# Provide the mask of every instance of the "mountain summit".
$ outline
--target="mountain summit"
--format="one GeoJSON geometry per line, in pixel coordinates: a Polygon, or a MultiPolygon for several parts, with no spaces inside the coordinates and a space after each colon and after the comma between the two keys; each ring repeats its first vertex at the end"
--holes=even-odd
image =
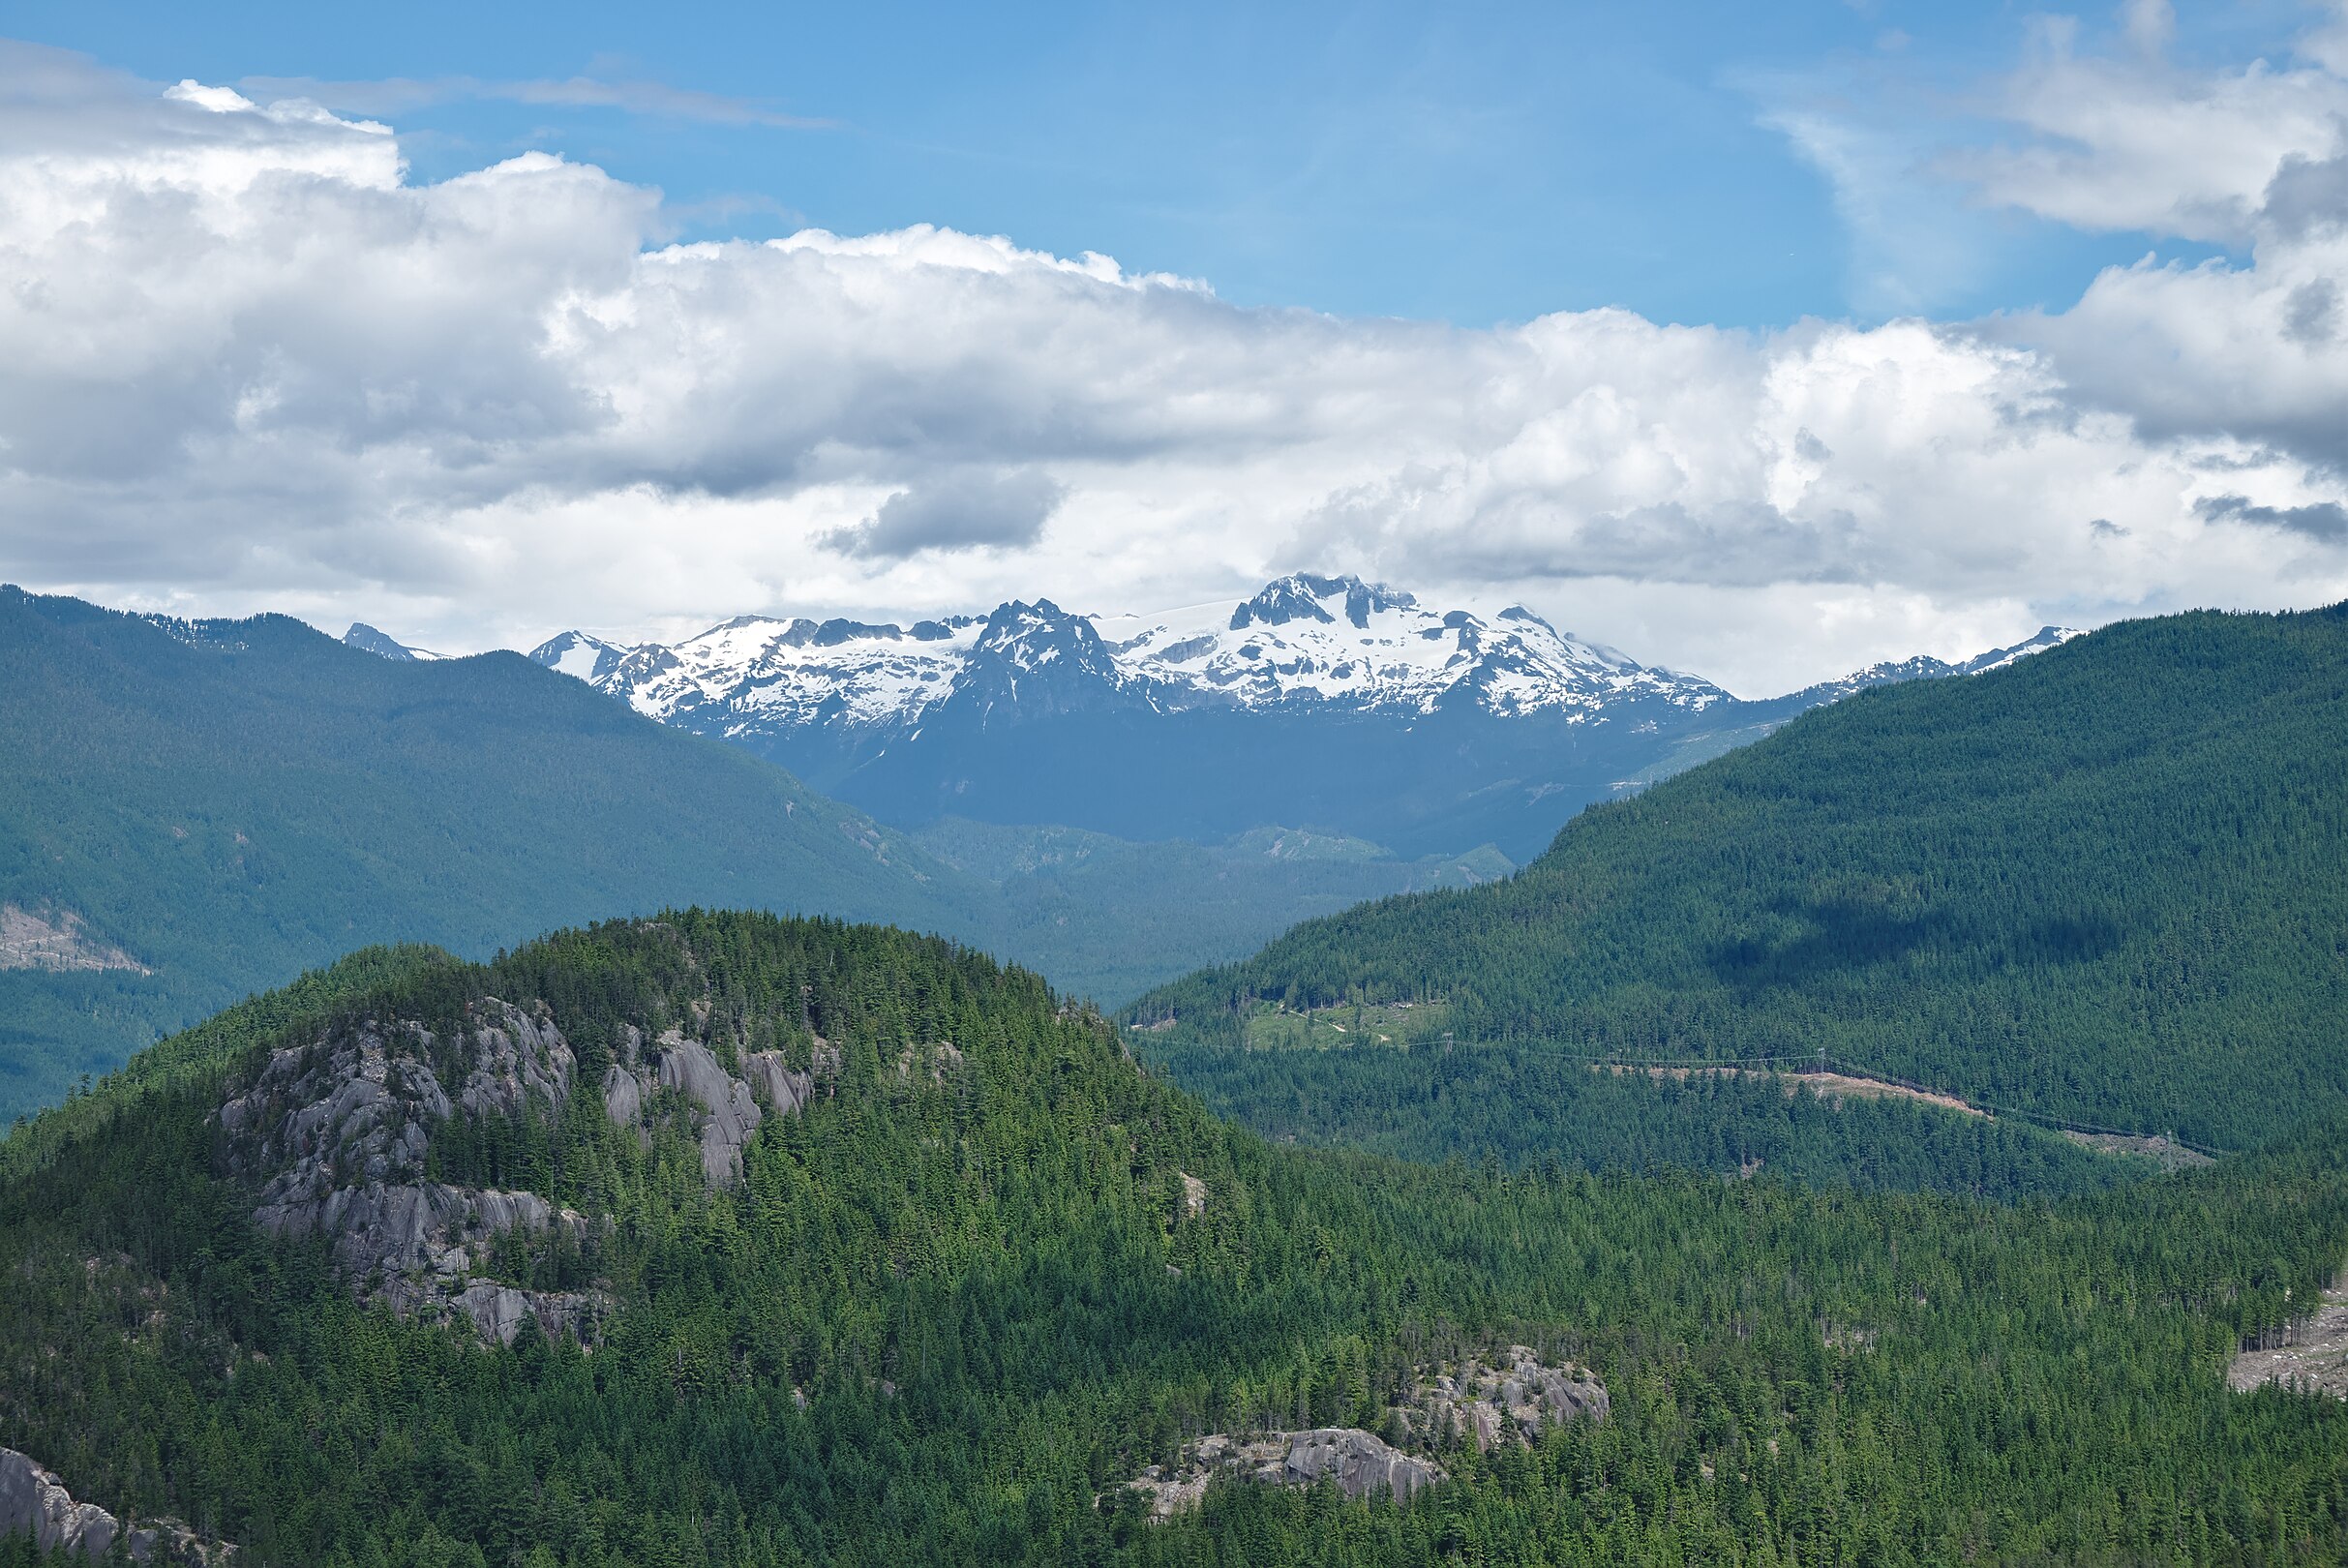
{"type": "Polygon", "coordinates": [[[623,646],[571,630],[529,655],[662,721],[747,747],[886,820],[912,829],[948,815],[1005,824],[1063,824],[1134,838],[1220,840],[1273,823],[1370,839],[1415,857],[1490,841],[1517,859],[1532,857],[1581,805],[1637,789],[1756,737],[1806,709],[1888,680],[1967,674],[2062,640],[2061,628],[1960,665],[1926,657],[1875,668],[1783,698],[1750,704],[1697,677],[1638,661],[1560,630],[1522,605],[1486,616],[1352,576],[1294,573],[1248,595],[1147,614],[1077,614],[1045,599],[1008,601],[987,614],[906,624],[741,616],[673,645],[623,646]]]}
{"type": "Polygon", "coordinates": [[[1619,700],[1656,698],[1698,711],[1729,697],[1710,682],[1632,662],[1558,632],[1531,611],[1512,606],[1490,622],[1466,610],[1425,610],[1412,594],[1355,577],[1296,574],[1272,582],[1251,596],[1146,615],[1075,615],[1047,600],[1007,602],[988,615],[911,625],[739,617],[674,646],[619,647],[573,630],[542,644],[529,656],[624,699],[640,711],[668,720],[723,712],[734,738],[827,724],[876,731],[910,731],[949,701],[975,701],[993,708],[1059,661],[1048,685],[1061,701],[1172,710],[1218,707],[1249,709],[1323,705],[1346,710],[1430,713],[1442,703],[1472,702],[1498,713],[1603,707],[1619,700]]]}

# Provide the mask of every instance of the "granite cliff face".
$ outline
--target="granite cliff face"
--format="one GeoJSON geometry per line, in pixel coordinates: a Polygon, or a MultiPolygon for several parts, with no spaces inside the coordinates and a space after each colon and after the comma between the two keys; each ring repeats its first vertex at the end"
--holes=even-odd
{"type": "Polygon", "coordinates": [[[1445,1475],[1433,1462],[1404,1454],[1371,1433],[1358,1429],[1325,1428],[1296,1432],[1275,1432],[1250,1440],[1214,1433],[1186,1448],[1183,1462],[1170,1471],[1153,1466],[1129,1487],[1147,1496],[1152,1517],[1163,1520],[1199,1503],[1212,1480],[1224,1475],[1268,1485],[1309,1486],[1326,1477],[1356,1501],[1382,1493],[1403,1501],[1445,1475]]]}
{"type": "Polygon", "coordinates": [[[1446,1476],[1438,1456],[1443,1450],[1470,1444],[1480,1453],[1505,1440],[1529,1445],[1546,1425],[1584,1418],[1603,1421],[1610,1409],[1610,1396],[1594,1374],[1575,1365],[1550,1365],[1529,1346],[1514,1345],[1498,1356],[1418,1367],[1406,1398],[1388,1406],[1385,1431],[1403,1446],[1361,1429],[1334,1428],[1262,1432],[1251,1438],[1214,1433],[1186,1446],[1177,1464],[1148,1468],[1128,1487],[1146,1497],[1151,1515],[1161,1520],[1199,1503],[1212,1481],[1223,1476],[1274,1485],[1309,1486],[1327,1477],[1352,1499],[1383,1493],[1402,1501],[1446,1476]]]}
{"type": "MultiPolygon", "coordinates": [[[[535,1192],[459,1184],[431,1175],[434,1141],[456,1123],[558,1121],[579,1085],[576,1053],[544,1005],[527,1010],[491,998],[471,1003],[458,1025],[439,1034],[413,1019],[364,1019],[274,1053],[251,1084],[217,1112],[230,1172],[256,1188],[255,1221],[279,1236],[328,1239],[339,1270],[357,1295],[411,1316],[468,1320],[482,1336],[510,1343],[531,1320],[546,1334],[592,1342],[615,1307],[603,1290],[532,1290],[492,1278],[493,1251],[502,1236],[556,1241],[585,1253],[599,1236],[597,1224],[535,1192]]],[[[658,1092],[673,1091],[689,1109],[705,1174],[713,1188],[740,1181],[743,1145],[768,1114],[796,1114],[817,1090],[815,1073],[789,1068],[777,1051],[746,1056],[744,1078],[730,1074],[707,1044],[671,1029],[650,1044],[631,1026],[600,1088],[610,1120],[649,1139],[653,1121],[666,1112],[658,1092]]],[[[816,1070],[835,1072],[837,1057],[819,1041],[816,1070]]]]}
{"type": "Polygon", "coordinates": [[[166,1520],[127,1525],[111,1512],[94,1503],[76,1501],[55,1474],[15,1449],[0,1448],[0,1541],[16,1534],[29,1534],[40,1551],[105,1560],[117,1552],[135,1564],[209,1564],[227,1561],[234,1547],[204,1542],[184,1524],[166,1520]]]}
{"type": "Polygon", "coordinates": [[[837,1050],[818,1036],[813,1046],[811,1070],[792,1070],[777,1049],[741,1054],[742,1077],[731,1074],[709,1046],[671,1028],[647,1045],[641,1030],[628,1025],[619,1032],[618,1060],[606,1072],[601,1086],[606,1111],[613,1123],[648,1140],[657,1091],[675,1091],[692,1109],[694,1133],[699,1144],[705,1177],[713,1188],[737,1186],[742,1177],[742,1147],[769,1114],[796,1115],[812,1100],[820,1078],[828,1086],[838,1074],[837,1050]]]}
{"type": "Polygon", "coordinates": [[[366,1020],[274,1054],[251,1087],[219,1110],[231,1170],[259,1188],[255,1221],[280,1236],[329,1238],[338,1267],[358,1293],[409,1315],[467,1317],[483,1334],[510,1343],[528,1315],[548,1334],[591,1339],[606,1303],[593,1292],[527,1292],[482,1278],[495,1238],[509,1232],[545,1236],[560,1229],[577,1245],[589,1238],[586,1219],[532,1192],[468,1187],[429,1179],[427,1156],[435,1134],[456,1118],[558,1118],[575,1085],[576,1056],[550,1017],[487,998],[469,1007],[462,1023],[444,1039],[414,1020],[366,1020]],[[459,1086],[453,1098],[442,1082],[444,1073],[459,1086]]]}

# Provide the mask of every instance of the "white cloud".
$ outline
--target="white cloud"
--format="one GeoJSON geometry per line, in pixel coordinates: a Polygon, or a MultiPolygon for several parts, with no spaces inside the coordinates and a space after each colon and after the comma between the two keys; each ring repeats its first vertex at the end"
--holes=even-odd
{"type": "Polygon", "coordinates": [[[331,624],[361,618],[436,648],[523,643],[567,624],[665,632],[761,608],[861,615],[980,608],[1011,593],[1108,611],[1194,601],[1296,566],[1368,571],[1438,595],[1530,603],[1603,640],[1759,693],[1897,653],[1968,651],[2063,619],[2194,603],[2298,604],[2348,593],[2348,557],[2322,508],[2342,498],[2312,411],[2340,407],[2336,238],[2299,240],[2250,268],[2113,274],[2066,316],[1972,327],[1803,323],[1768,334],[1660,325],[1617,310],[1564,314],[1490,331],[1231,307],[1201,285],[929,227],[848,239],[812,230],[776,243],[661,246],[658,194],[542,154],[434,185],[409,182],[392,134],[299,104],[246,104],[199,87],[159,90],[45,50],[0,54],[0,558],[11,577],[116,602],[209,613],[278,607],[331,624]],[[2152,387],[2134,354],[2194,354],[2196,386],[2152,387]],[[2304,363],[2260,382],[2254,343],[2292,343],[2304,363]],[[2181,296],[2232,314],[2183,347],[2181,296]],[[2213,414],[2248,397],[2243,428],[2213,414]]]}
{"type": "Polygon", "coordinates": [[[2196,73],[2165,64],[2160,54],[2173,19],[2164,4],[2127,6],[2127,29],[2140,50],[2133,58],[2080,54],[2075,23],[2062,17],[2040,23],[2034,58],[2001,85],[1990,109],[2023,135],[2004,145],[1950,157],[1946,168],[1974,186],[1983,198],[2087,229],[2151,232],[2234,246],[2251,240],[2267,187],[2291,160],[2329,160],[2348,145],[2348,78],[2322,59],[2321,38],[2310,40],[2310,58],[2278,68],[2261,59],[2236,69],[2196,73]]]}

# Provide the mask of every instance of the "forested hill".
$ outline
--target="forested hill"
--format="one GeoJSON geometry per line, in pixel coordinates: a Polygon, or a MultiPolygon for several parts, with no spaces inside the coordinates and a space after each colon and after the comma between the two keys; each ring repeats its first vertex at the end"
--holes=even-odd
{"type": "Polygon", "coordinates": [[[1883,687],[1806,715],[1768,739],[1572,822],[1543,857],[1505,884],[1384,901],[1299,927],[1252,959],[1165,987],[1133,1010],[1197,1049],[1234,1046],[1262,1008],[1434,999],[1454,1039],[1571,1054],[1678,1061],[1815,1055],[1957,1093],[1978,1102],[2239,1149],[2348,1094],[2348,607],[2297,615],[2195,614],[2121,623],[1981,678],[1883,687]]]}
{"type": "MultiPolygon", "coordinates": [[[[2342,1119],[2243,1160],[2052,1207],[1817,1192],[1770,1181],[1488,1173],[1272,1149],[1138,1070],[1099,1016],[1062,1006],[1035,978],[928,939],[826,922],[685,913],[552,937],[482,966],[424,950],[372,951],[222,1015],[0,1142],[0,1434],[91,1506],[233,1543],[247,1568],[801,1568],[909,1564],[1575,1564],[2273,1563],[2339,1560],[2348,1544],[2348,1422],[2333,1400],[2226,1387],[2235,1347],[2311,1297],[2348,1246],[2342,1119]],[[1583,1407],[1492,1410],[1489,1432],[1405,1420],[1471,1363],[1538,1358],[1583,1407]],[[1156,1520],[1132,1480],[1198,1464],[1209,1433],[1275,1452],[1271,1482],[1230,1469],[1156,1520]],[[1291,1486],[1342,1447],[1420,1483],[1400,1506],[1353,1468],[1291,1486]]],[[[30,1562],[22,1534],[0,1540],[0,1563],[30,1562]]]]}

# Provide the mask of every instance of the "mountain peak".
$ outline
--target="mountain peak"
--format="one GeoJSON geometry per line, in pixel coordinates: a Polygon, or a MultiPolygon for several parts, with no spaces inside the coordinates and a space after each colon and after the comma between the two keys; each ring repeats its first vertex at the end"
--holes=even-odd
{"type": "Polygon", "coordinates": [[[354,621],[340,639],[346,645],[396,662],[405,662],[440,659],[445,656],[430,650],[402,644],[381,631],[366,623],[354,621]]]}
{"type": "Polygon", "coordinates": [[[1370,616],[1381,611],[1415,607],[1415,597],[1381,584],[1369,584],[1352,574],[1331,577],[1293,572],[1271,583],[1234,609],[1226,629],[1240,632],[1254,624],[1279,626],[1302,620],[1333,625],[1337,618],[1326,602],[1342,597],[1345,618],[1358,629],[1367,629],[1370,616]]]}

